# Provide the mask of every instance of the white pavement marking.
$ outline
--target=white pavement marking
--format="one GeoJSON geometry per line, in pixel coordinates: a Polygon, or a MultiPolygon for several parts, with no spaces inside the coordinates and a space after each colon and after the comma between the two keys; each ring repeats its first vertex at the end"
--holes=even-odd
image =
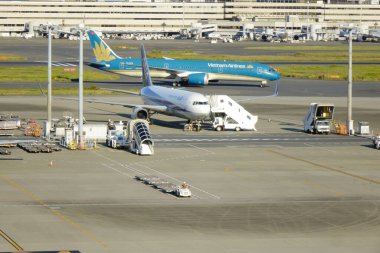
{"type": "Polygon", "coordinates": [[[209,150],[204,148],[201,148],[191,144],[188,144],[188,146],[195,148],[200,150],[205,151],[211,154],[215,154],[215,152],[209,150]]]}
{"type": "MultiPolygon", "coordinates": [[[[329,151],[330,152],[332,152],[337,153],[335,152],[337,151],[333,150],[319,146],[312,145],[307,143],[303,143],[304,145],[310,147],[317,148],[329,151]]],[[[319,144],[318,142],[317,144],[319,144]]]]}
{"type": "MultiPolygon", "coordinates": [[[[176,181],[180,183],[184,181],[176,178],[164,173],[154,169],[148,166],[136,163],[138,165],[142,167],[144,167],[159,174],[166,176],[166,177],[176,181]]],[[[190,187],[202,192],[217,199],[221,199],[221,197],[208,192],[204,190],[189,184],[190,187]]]]}
{"type": "Polygon", "coordinates": [[[110,166],[106,164],[102,164],[103,166],[115,171],[121,174],[122,175],[129,176],[127,177],[134,178],[133,176],[129,175],[129,174],[119,170],[110,166]]]}
{"type": "Polygon", "coordinates": [[[112,162],[114,162],[116,164],[120,165],[122,167],[134,172],[140,173],[144,175],[147,173],[142,173],[144,172],[137,170],[139,169],[132,168],[131,166],[125,165],[120,162],[116,160],[114,160],[99,153],[95,151],[94,154],[112,162]]]}

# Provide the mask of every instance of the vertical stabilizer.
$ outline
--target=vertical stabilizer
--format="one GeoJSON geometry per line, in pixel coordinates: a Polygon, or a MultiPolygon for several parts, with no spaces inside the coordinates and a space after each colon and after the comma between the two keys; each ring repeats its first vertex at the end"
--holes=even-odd
{"type": "Polygon", "coordinates": [[[143,85],[146,86],[151,86],[153,85],[150,74],[145,51],[144,46],[145,45],[141,44],[141,59],[142,71],[142,75],[143,85]]]}
{"type": "Polygon", "coordinates": [[[87,33],[90,40],[90,43],[94,53],[97,62],[107,61],[106,62],[116,59],[120,59],[120,57],[114,53],[110,47],[102,40],[94,30],[88,30],[87,33]]]}

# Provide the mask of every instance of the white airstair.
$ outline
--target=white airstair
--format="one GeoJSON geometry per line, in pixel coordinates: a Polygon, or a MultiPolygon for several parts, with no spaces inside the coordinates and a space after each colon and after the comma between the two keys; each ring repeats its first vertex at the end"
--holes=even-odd
{"type": "Polygon", "coordinates": [[[209,102],[211,107],[211,111],[214,129],[218,131],[225,130],[229,129],[237,131],[242,130],[252,130],[256,131],[255,125],[256,125],[258,119],[258,115],[253,115],[246,110],[239,104],[227,95],[213,95],[209,97],[209,102]]]}
{"type": "Polygon", "coordinates": [[[131,152],[142,155],[153,155],[154,153],[153,145],[153,141],[150,135],[148,124],[149,123],[145,120],[140,119],[130,120],[127,127],[128,135],[129,148],[131,152]]]}

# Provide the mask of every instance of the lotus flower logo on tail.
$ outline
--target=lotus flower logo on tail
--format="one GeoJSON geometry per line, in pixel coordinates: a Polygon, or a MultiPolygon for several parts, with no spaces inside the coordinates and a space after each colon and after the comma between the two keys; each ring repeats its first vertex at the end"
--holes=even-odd
{"type": "Polygon", "coordinates": [[[116,58],[112,55],[111,54],[111,50],[110,52],[109,48],[106,48],[103,43],[100,42],[100,46],[96,41],[94,42],[95,48],[93,48],[94,53],[97,61],[99,62],[104,61],[110,61],[115,59],[116,58]]]}

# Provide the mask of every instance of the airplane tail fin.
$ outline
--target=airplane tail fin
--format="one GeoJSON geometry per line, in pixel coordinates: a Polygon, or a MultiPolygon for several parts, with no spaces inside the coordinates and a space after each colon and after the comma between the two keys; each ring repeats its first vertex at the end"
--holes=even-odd
{"type": "Polygon", "coordinates": [[[153,84],[153,82],[152,82],[149,70],[149,68],[146,56],[145,49],[143,44],[141,44],[141,57],[142,75],[143,85],[146,86],[152,86],[153,84]]]}
{"type": "Polygon", "coordinates": [[[91,48],[92,46],[93,50],[97,62],[108,61],[110,61],[116,59],[120,59],[120,57],[114,53],[110,47],[100,38],[94,30],[88,30],[87,33],[90,40],[91,48]]]}

